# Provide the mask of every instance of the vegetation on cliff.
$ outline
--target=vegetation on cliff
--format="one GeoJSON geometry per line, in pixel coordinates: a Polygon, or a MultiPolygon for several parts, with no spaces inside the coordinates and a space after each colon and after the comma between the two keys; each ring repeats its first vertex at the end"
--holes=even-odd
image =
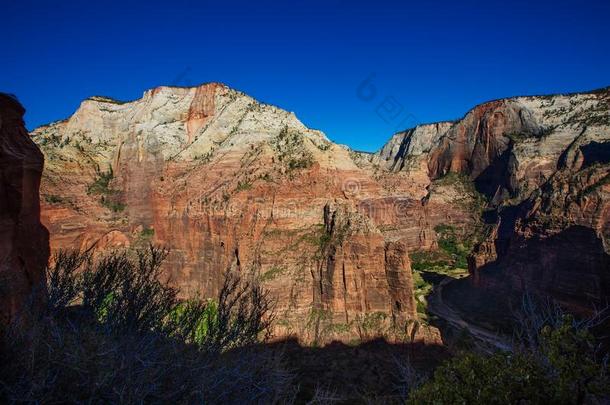
{"type": "Polygon", "coordinates": [[[308,151],[305,146],[302,134],[289,130],[288,127],[284,127],[276,137],[272,140],[271,144],[277,154],[277,158],[283,167],[283,172],[292,176],[293,172],[311,167],[314,162],[311,152],[308,151]]]}
{"type": "Polygon", "coordinates": [[[119,201],[120,192],[111,186],[111,183],[114,178],[114,173],[111,166],[107,171],[102,171],[98,170],[96,177],[93,182],[87,187],[87,193],[91,195],[100,195],[100,202],[103,206],[116,213],[123,211],[125,209],[125,205],[119,201]]]}

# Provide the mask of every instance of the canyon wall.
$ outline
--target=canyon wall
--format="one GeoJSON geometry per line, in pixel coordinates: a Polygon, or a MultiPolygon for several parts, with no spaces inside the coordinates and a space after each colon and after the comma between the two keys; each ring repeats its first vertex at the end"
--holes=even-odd
{"type": "Polygon", "coordinates": [[[504,207],[499,211],[497,224],[491,237],[475,250],[470,265],[475,287],[494,288],[500,291],[530,291],[550,295],[566,306],[580,313],[586,313],[596,308],[603,308],[610,300],[610,159],[609,141],[599,142],[584,138],[572,143],[558,163],[559,168],[543,186],[536,190],[525,200],[517,205],[504,207]]]}
{"type": "Polygon", "coordinates": [[[484,236],[478,243],[469,259],[469,267],[475,287],[496,290],[501,294],[527,291],[549,295],[574,310],[583,312],[606,305],[610,300],[610,193],[610,89],[606,88],[594,92],[578,94],[514,98],[489,102],[476,107],[463,118],[450,125],[442,123],[427,127],[427,131],[417,128],[395,136],[378,155],[389,170],[400,170],[417,173],[417,166],[426,163],[430,179],[442,179],[455,173],[467,176],[477,191],[487,198],[481,218],[484,222],[484,236]],[[413,138],[419,135],[425,146],[419,146],[413,138]]]}
{"type": "Polygon", "coordinates": [[[488,196],[490,202],[487,214],[490,224],[486,237],[474,251],[469,264],[475,287],[493,289],[501,293],[529,291],[551,296],[574,310],[584,312],[607,304],[610,299],[610,213],[609,175],[610,171],[610,90],[603,89],[592,93],[511,99],[487,104],[474,110],[475,123],[464,120],[473,139],[462,142],[460,126],[450,136],[457,142],[445,141],[430,161],[429,167],[433,176],[438,176],[447,170],[457,170],[469,175],[478,190],[488,196]]]}
{"type": "Polygon", "coordinates": [[[43,168],[43,156],[26,131],[23,120],[25,110],[13,96],[0,93],[0,324],[6,324],[20,318],[35,306],[41,304],[45,296],[45,269],[49,255],[48,233],[40,221],[39,187],[43,168]]]}
{"type": "MultiPolygon", "coordinates": [[[[522,247],[518,234],[528,238],[542,232],[522,220],[506,221],[508,213],[553,211],[553,228],[558,234],[574,225],[590,229],[591,249],[602,256],[592,273],[607,277],[607,185],[598,185],[607,176],[608,91],[559,96],[521,97],[481,104],[456,121],[424,125],[395,134],[377,154],[360,153],[329,141],[323,133],[305,127],[292,113],[259,102],[221,84],[213,83],[191,88],[159,87],[145,92],[141,99],[124,103],[104,97],[85,99],[72,117],[36,129],[31,135],[48,159],[42,182],[42,219],[51,231],[51,247],[139,248],[151,242],[168,247],[171,252],[165,268],[184,296],[216,294],[225,271],[232,269],[257,276],[278,301],[277,334],[293,334],[310,341],[352,338],[386,330],[403,333],[418,319],[410,255],[442,250],[443,232],[450,230],[460,249],[477,245],[469,264],[477,286],[499,285],[495,273],[507,274],[515,288],[529,283],[547,292],[552,281],[541,284],[534,268],[541,264],[552,275],[561,256],[553,256],[554,240],[534,250],[541,259],[530,264],[509,249],[522,247]],[[567,206],[561,198],[563,186],[587,190],[586,202],[567,206]],[[521,270],[502,264],[507,256],[524,264],[521,270]],[[555,218],[567,210],[572,222],[560,223],[555,218]]],[[[586,281],[571,293],[575,297],[608,297],[607,284],[586,281]]]]}
{"type": "MultiPolygon", "coordinates": [[[[162,87],[146,92],[142,99],[125,104],[98,97],[86,100],[70,119],[39,128],[31,134],[48,158],[43,183],[43,220],[51,231],[51,248],[138,248],[154,242],[171,250],[165,268],[184,297],[199,294],[210,297],[217,293],[225,271],[234,270],[257,276],[277,300],[277,335],[297,335],[306,341],[355,338],[362,326],[404,331],[406,322],[416,319],[408,252],[397,237],[387,240],[378,225],[358,209],[362,200],[378,201],[380,196],[391,196],[370,173],[354,164],[347,148],[331,143],[322,133],[306,128],[293,114],[259,102],[225,86],[213,83],[189,89],[162,87]]],[[[392,197],[378,208],[379,221],[387,221],[385,210],[394,211],[392,197]]],[[[416,234],[420,230],[413,224],[408,224],[416,234]]]]}

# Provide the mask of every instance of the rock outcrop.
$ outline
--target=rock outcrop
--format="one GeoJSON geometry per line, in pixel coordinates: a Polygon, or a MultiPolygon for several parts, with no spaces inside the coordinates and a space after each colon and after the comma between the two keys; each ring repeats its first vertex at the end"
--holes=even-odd
{"type": "Polygon", "coordinates": [[[23,117],[25,111],[18,101],[10,95],[0,93],[0,325],[14,321],[28,305],[39,305],[45,297],[45,269],[49,255],[48,233],[40,223],[39,185],[43,169],[43,156],[35,144],[30,138],[24,126],[23,117]]]}
{"type": "Polygon", "coordinates": [[[609,178],[610,174],[610,88],[589,93],[534,97],[520,97],[486,103],[476,107],[462,119],[452,124],[441,123],[417,128],[397,135],[377,154],[376,159],[389,169],[407,171],[412,179],[425,161],[430,179],[441,179],[452,173],[462,174],[472,181],[477,191],[487,197],[486,209],[482,218],[488,222],[485,238],[478,243],[469,259],[469,267],[475,287],[496,290],[502,294],[527,291],[549,295],[579,312],[606,305],[610,300],[609,178]]]}
{"type": "Polygon", "coordinates": [[[577,147],[576,157],[568,164],[560,161],[560,169],[554,173],[548,182],[517,206],[507,207],[500,210],[498,223],[493,236],[481,244],[471,259],[471,270],[474,276],[475,285],[482,287],[492,287],[500,290],[533,291],[550,295],[575,311],[587,313],[590,309],[604,307],[610,299],[610,155],[607,151],[610,142],[599,143],[594,141],[577,147]],[[592,153],[593,157],[586,157],[584,153],[592,153]]]}
{"type": "MultiPolygon", "coordinates": [[[[610,225],[608,177],[610,173],[610,90],[604,89],[594,93],[511,99],[509,111],[495,103],[493,117],[514,116],[509,126],[504,118],[497,124],[481,121],[476,128],[503,128],[500,132],[486,134],[484,130],[477,139],[479,152],[487,145],[493,153],[475,153],[477,147],[456,154],[459,168],[471,177],[479,190],[488,195],[494,209],[487,213],[496,218],[487,237],[475,250],[470,259],[470,269],[476,286],[507,292],[531,291],[549,295],[577,311],[582,311],[606,304],[610,299],[610,248],[609,229],[610,225]]],[[[445,157],[439,161],[432,159],[431,171],[449,167],[445,157]]],[[[437,156],[453,156],[444,148],[437,156]]]]}
{"type": "MultiPolygon", "coordinates": [[[[166,268],[185,296],[195,293],[215,294],[225,271],[232,268],[258,276],[278,301],[278,334],[295,334],[307,340],[349,339],[368,334],[369,330],[403,330],[417,318],[409,254],[446,249],[453,263],[461,267],[460,252],[478,243],[470,262],[471,271],[481,283],[505,255],[518,258],[507,246],[520,246],[510,232],[526,235],[540,234],[540,228],[520,228],[526,222],[502,220],[509,211],[542,212],[540,207],[559,206],[554,212],[569,210],[575,224],[590,229],[607,253],[607,185],[599,186],[580,203],[565,205],[562,192],[545,191],[572,187],[585,193],[607,172],[608,90],[564,96],[520,97],[481,104],[459,121],[425,125],[396,134],[377,154],[359,153],[329,141],[323,133],[306,128],[293,114],[260,102],[223,85],[215,83],[189,88],[160,87],[146,92],[140,100],[124,103],[98,96],[84,101],[71,118],[39,128],[31,134],[48,159],[43,179],[43,222],[51,229],[51,247],[139,247],[153,241],[172,250],[166,268]]],[[[607,286],[600,281],[594,289],[582,287],[573,296],[608,296],[607,286]]],[[[514,277],[536,281],[531,265],[514,277]]],[[[599,275],[606,263],[603,259],[592,272],[599,275]]],[[[557,230],[565,228],[553,219],[557,230]]],[[[545,245],[538,253],[551,249],[545,245]]]]}

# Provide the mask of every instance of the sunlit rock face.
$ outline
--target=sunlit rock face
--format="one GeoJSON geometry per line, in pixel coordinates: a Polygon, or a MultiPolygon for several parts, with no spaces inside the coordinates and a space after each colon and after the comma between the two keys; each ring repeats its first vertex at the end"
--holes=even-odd
{"type": "MultiPolygon", "coordinates": [[[[150,242],[168,247],[171,252],[165,268],[184,296],[215,294],[225,271],[232,269],[257,277],[277,299],[277,335],[296,335],[305,340],[355,339],[372,321],[378,333],[403,331],[417,318],[409,253],[438,249],[438,225],[453,227],[460,235],[474,235],[483,240],[481,215],[487,199],[492,209],[525,201],[553,177],[567,149],[578,139],[604,143],[608,130],[593,131],[581,123],[572,123],[563,111],[570,106],[578,111],[599,109],[599,94],[508,99],[478,106],[459,121],[425,125],[396,134],[376,155],[356,152],[328,140],[324,134],[303,125],[294,114],[257,101],[221,84],[213,83],[191,88],[160,87],[145,92],[141,99],[125,103],[98,96],[84,101],[71,118],[36,129],[31,135],[44,152],[47,161],[42,184],[42,219],[51,232],[51,247],[139,248],[150,242]]],[[[477,260],[481,266],[490,260],[477,260]]]]}
{"type": "Polygon", "coordinates": [[[45,285],[44,280],[45,268],[49,255],[48,233],[40,221],[39,187],[43,168],[43,156],[26,131],[23,120],[24,110],[18,101],[9,95],[0,93],[0,323],[5,324],[25,317],[28,311],[32,310],[45,299],[45,285]]]}
{"type": "Polygon", "coordinates": [[[165,269],[185,297],[197,294],[209,296],[217,292],[225,272],[232,269],[257,276],[277,301],[277,335],[295,334],[305,340],[354,339],[359,322],[380,318],[385,329],[404,329],[402,325],[416,318],[407,246],[386,248],[387,241],[374,218],[394,217],[393,200],[398,194],[380,184],[372,171],[355,165],[348,148],[331,143],[323,133],[306,128],[292,113],[262,103],[223,85],[214,83],[192,88],[162,87],[147,91],[141,99],[124,104],[98,96],[85,101],[70,119],[39,128],[31,134],[49,159],[43,181],[43,218],[52,233],[51,248],[139,248],[151,242],[171,250],[165,269]],[[371,217],[359,210],[360,201],[384,202],[371,217]],[[386,262],[386,249],[396,258],[386,262]]]}

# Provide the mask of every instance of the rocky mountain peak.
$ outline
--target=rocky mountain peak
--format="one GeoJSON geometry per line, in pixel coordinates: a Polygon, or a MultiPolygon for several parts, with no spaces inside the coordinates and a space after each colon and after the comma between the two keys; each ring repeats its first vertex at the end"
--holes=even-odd
{"type": "Polygon", "coordinates": [[[207,83],[196,87],[181,87],[161,86],[145,91],[142,98],[129,102],[120,102],[107,97],[96,96],[83,101],[74,115],[67,120],[36,129],[32,134],[42,142],[90,144],[94,144],[97,152],[107,146],[113,148],[136,142],[139,148],[162,156],[164,160],[193,160],[211,157],[217,150],[244,149],[264,141],[268,143],[284,130],[309,138],[318,145],[329,144],[328,140],[321,132],[308,129],[291,113],[274,106],[262,103],[240,92],[219,83],[207,83]]]}

